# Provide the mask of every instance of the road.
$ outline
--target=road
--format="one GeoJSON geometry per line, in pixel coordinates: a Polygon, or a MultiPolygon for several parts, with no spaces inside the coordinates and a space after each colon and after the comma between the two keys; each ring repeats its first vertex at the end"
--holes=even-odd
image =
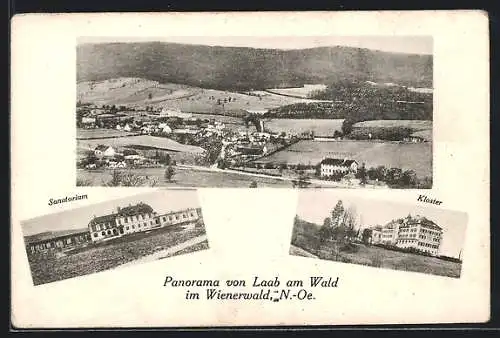
{"type": "MultiPolygon", "coordinates": [[[[236,170],[228,169],[222,169],[214,167],[206,167],[191,165],[183,165],[177,164],[177,167],[200,171],[218,172],[227,173],[232,173],[254,177],[259,177],[278,180],[287,181],[291,182],[297,180],[297,178],[280,176],[273,176],[264,174],[244,172],[236,170]]],[[[349,185],[349,184],[332,181],[321,180],[315,179],[311,179],[307,181],[314,185],[329,187],[346,188],[346,187],[353,188],[358,187],[358,185],[354,184],[349,185]]],[[[373,188],[377,188],[377,186],[373,186],[373,188]]],[[[364,186],[368,188],[368,185],[364,186]]],[[[372,188],[371,184],[369,187],[372,188]]]]}
{"type": "Polygon", "coordinates": [[[200,236],[196,237],[179,244],[152,254],[144,257],[118,266],[117,268],[127,267],[133,265],[140,263],[144,263],[154,261],[159,259],[166,258],[166,256],[170,255],[187,248],[193,246],[208,239],[205,234],[200,236]]]}

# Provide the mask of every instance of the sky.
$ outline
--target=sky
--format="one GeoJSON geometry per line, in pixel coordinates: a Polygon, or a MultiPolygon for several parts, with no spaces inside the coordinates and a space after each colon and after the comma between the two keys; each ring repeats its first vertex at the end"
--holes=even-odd
{"type": "Polygon", "coordinates": [[[285,49],[298,49],[331,46],[346,46],[400,53],[421,54],[431,55],[433,52],[433,40],[431,36],[320,36],[316,37],[300,36],[281,37],[275,36],[260,37],[256,36],[242,37],[226,36],[222,37],[206,36],[198,37],[192,36],[178,37],[79,37],[78,43],[130,42],[136,42],[157,41],[190,44],[195,44],[215,46],[249,47],[258,48],[285,49]]]}
{"type": "Polygon", "coordinates": [[[43,232],[86,228],[90,220],[95,216],[102,216],[116,211],[118,206],[124,207],[142,202],[150,205],[158,214],[189,208],[195,208],[199,207],[198,197],[196,191],[188,191],[176,190],[175,192],[161,191],[150,193],[141,194],[130,197],[115,200],[75,209],[54,214],[46,215],[22,222],[23,235],[26,236],[43,232]]]}
{"type": "Polygon", "coordinates": [[[440,254],[453,257],[458,257],[464,243],[467,219],[467,215],[461,212],[451,211],[430,207],[423,207],[419,205],[395,203],[390,202],[339,196],[334,193],[326,191],[321,193],[301,192],[299,196],[297,215],[302,219],[322,225],[324,220],[335,206],[339,199],[341,199],[345,208],[350,206],[354,206],[359,216],[358,220],[363,228],[378,225],[384,225],[394,219],[409,216],[407,214],[424,216],[433,221],[443,229],[443,241],[440,250],[440,254]]]}

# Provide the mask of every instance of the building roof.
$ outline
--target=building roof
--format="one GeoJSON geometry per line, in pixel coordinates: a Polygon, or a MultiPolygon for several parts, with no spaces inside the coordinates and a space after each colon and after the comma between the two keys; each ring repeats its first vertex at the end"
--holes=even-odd
{"type": "Polygon", "coordinates": [[[110,146],[104,145],[99,145],[94,149],[97,150],[101,151],[105,151],[109,148],[111,148],[110,146]]]}
{"type": "Polygon", "coordinates": [[[53,240],[57,238],[65,237],[79,234],[88,233],[88,228],[83,228],[85,229],[75,229],[56,231],[48,231],[32,235],[26,236],[24,238],[25,242],[28,244],[36,243],[51,240],[53,240]]]}
{"type": "Polygon", "coordinates": [[[136,205],[124,207],[119,209],[117,213],[118,215],[123,216],[128,216],[146,213],[153,213],[154,211],[152,207],[147,204],[141,202],[136,205]]]}
{"type": "Polygon", "coordinates": [[[116,213],[112,213],[107,215],[99,216],[94,218],[90,221],[89,225],[100,224],[109,222],[113,223],[117,217],[124,216],[130,216],[139,214],[150,213],[154,212],[153,208],[147,204],[141,202],[137,204],[124,207],[118,207],[116,213]]]}
{"type": "Polygon", "coordinates": [[[100,216],[94,218],[90,221],[90,225],[105,223],[110,222],[114,222],[116,215],[117,214],[110,214],[106,215],[100,216]]]}
{"type": "Polygon", "coordinates": [[[350,166],[354,163],[358,163],[354,160],[344,159],[325,158],[324,158],[320,163],[321,164],[329,165],[346,166],[350,166]]]}

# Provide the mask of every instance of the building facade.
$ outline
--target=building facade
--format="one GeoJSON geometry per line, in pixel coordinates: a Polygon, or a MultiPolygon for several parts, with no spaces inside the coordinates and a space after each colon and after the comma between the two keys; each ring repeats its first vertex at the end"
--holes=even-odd
{"type": "Polygon", "coordinates": [[[154,211],[152,207],[144,203],[121,208],[119,207],[115,213],[94,218],[90,222],[88,226],[92,242],[107,240],[138,232],[142,232],[158,228],[175,225],[195,225],[198,221],[202,219],[201,208],[191,208],[167,213],[159,215],[154,211]]]}
{"type": "MultiPolygon", "coordinates": [[[[380,241],[382,244],[391,245],[405,249],[412,248],[435,256],[439,254],[439,250],[442,242],[443,232],[442,228],[432,221],[419,215],[415,216],[408,215],[407,217],[391,221],[382,227],[380,241]]],[[[374,237],[374,228],[372,228],[372,243],[376,243],[376,239],[374,237]]]]}
{"type": "Polygon", "coordinates": [[[25,237],[26,247],[28,254],[34,254],[46,252],[53,250],[58,250],[62,251],[71,249],[88,244],[90,241],[90,236],[87,230],[78,229],[78,230],[61,231],[56,233],[49,232],[25,237]]]}
{"type": "Polygon", "coordinates": [[[34,254],[46,252],[52,250],[63,251],[97,242],[114,239],[134,233],[147,231],[168,226],[181,226],[184,228],[193,228],[203,223],[203,218],[201,208],[190,208],[158,215],[150,205],[141,202],[135,205],[130,205],[126,207],[118,207],[115,212],[109,214],[96,217],[95,215],[88,225],[87,229],[67,230],[55,232],[47,232],[29,236],[25,236],[26,249],[28,254],[34,254]]]}
{"type": "Polygon", "coordinates": [[[324,158],[320,163],[320,173],[321,177],[330,177],[336,174],[341,173],[345,174],[350,173],[356,173],[358,169],[358,163],[354,160],[344,159],[324,158]]]}

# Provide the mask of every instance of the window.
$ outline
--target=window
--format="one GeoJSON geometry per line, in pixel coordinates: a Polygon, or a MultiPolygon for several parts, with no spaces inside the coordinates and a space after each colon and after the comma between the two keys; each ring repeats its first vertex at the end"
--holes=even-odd
{"type": "Polygon", "coordinates": [[[163,217],[163,221],[165,222],[166,221],[166,217],[163,217]]]}
{"type": "Polygon", "coordinates": [[[168,216],[168,220],[171,221],[172,221],[172,216],[168,216]]]}
{"type": "Polygon", "coordinates": [[[153,221],[150,221],[150,225],[154,224],[153,223],[153,221]]]}
{"type": "Polygon", "coordinates": [[[191,217],[194,217],[194,213],[192,211],[190,214],[191,217]]]}
{"type": "Polygon", "coordinates": [[[102,231],[101,235],[102,233],[103,237],[105,235],[105,231],[102,231]]]}
{"type": "Polygon", "coordinates": [[[132,225],[132,229],[135,229],[135,225],[132,225]]]}
{"type": "Polygon", "coordinates": [[[176,214],[175,219],[178,220],[179,218],[178,214],[177,216],[176,214]]]}
{"type": "Polygon", "coordinates": [[[125,223],[128,223],[128,219],[126,218],[124,219],[125,223]]]}
{"type": "Polygon", "coordinates": [[[67,244],[71,244],[71,238],[68,238],[66,242],[67,244]]]}
{"type": "Polygon", "coordinates": [[[94,233],[94,237],[98,237],[98,233],[94,233]]]}

